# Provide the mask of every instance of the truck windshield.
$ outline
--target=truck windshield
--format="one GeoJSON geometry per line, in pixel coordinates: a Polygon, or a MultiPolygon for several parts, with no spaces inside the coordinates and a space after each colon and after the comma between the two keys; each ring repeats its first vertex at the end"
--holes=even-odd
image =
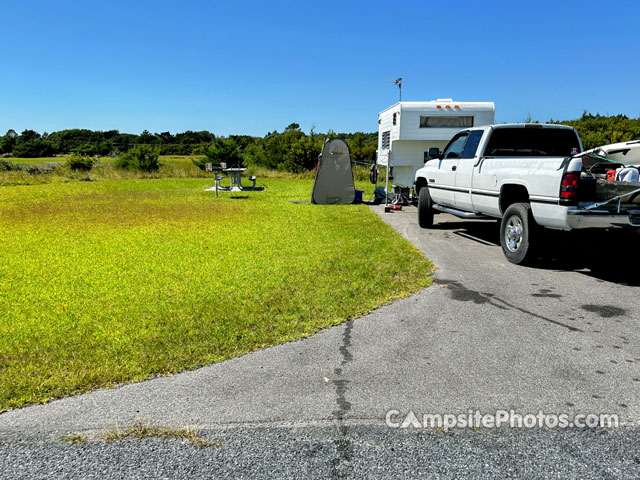
{"type": "Polygon", "coordinates": [[[492,133],[485,151],[486,156],[558,156],[570,156],[573,149],[580,149],[578,137],[573,130],[566,129],[535,127],[537,128],[497,128],[492,133]]]}

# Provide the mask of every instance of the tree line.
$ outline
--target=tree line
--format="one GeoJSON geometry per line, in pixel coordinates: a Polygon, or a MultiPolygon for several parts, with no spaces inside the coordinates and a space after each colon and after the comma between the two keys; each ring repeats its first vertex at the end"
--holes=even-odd
{"type": "Polygon", "coordinates": [[[585,111],[579,119],[564,121],[554,121],[553,119],[548,123],[555,123],[569,125],[575,128],[579,134],[582,140],[584,149],[586,150],[594,148],[598,146],[640,139],[640,118],[630,118],[625,115],[602,116],[598,114],[594,115],[585,111]]]}
{"type": "MultiPolygon", "coordinates": [[[[195,160],[202,168],[207,160],[215,163],[224,162],[230,165],[261,166],[267,168],[298,172],[314,168],[320,151],[326,138],[338,137],[346,140],[350,148],[352,159],[357,162],[372,163],[375,159],[377,144],[377,133],[336,133],[332,131],[318,134],[313,127],[309,133],[303,132],[298,123],[292,123],[281,132],[275,131],[267,133],[263,138],[244,135],[217,136],[209,131],[188,131],[174,135],[169,132],[151,133],[146,130],[139,135],[123,133],[116,130],[96,131],[85,129],[70,129],[41,134],[33,130],[26,130],[19,134],[12,129],[0,138],[0,156],[32,158],[76,153],[82,155],[119,157],[135,146],[150,144],[159,155],[190,155],[205,156],[206,160],[195,160]]],[[[640,138],[640,118],[630,118],[624,115],[605,116],[584,112],[581,118],[566,121],[550,120],[550,123],[561,123],[575,127],[581,136],[585,149],[607,144],[631,140],[640,138]]]]}
{"type": "Polygon", "coordinates": [[[374,162],[377,145],[377,133],[336,133],[332,131],[318,134],[313,127],[309,133],[303,132],[298,123],[291,123],[282,132],[274,131],[262,137],[243,135],[218,136],[208,131],[188,131],[174,135],[169,132],[151,133],[146,130],[139,135],[121,133],[117,130],[95,131],[84,129],[70,129],[40,134],[33,130],[26,130],[19,134],[12,129],[0,138],[0,154],[4,157],[33,158],[76,153],[82,155],[119,157],[138,145],[150,145],[161,155],[206,155],[209,161],[223,161],[230,165],[256,165],[268,168],[298,172],[314,168],[320,151],[326,138],[341,137],[349,143],[352,158],[356,161],[370,163],[374,162]]]}

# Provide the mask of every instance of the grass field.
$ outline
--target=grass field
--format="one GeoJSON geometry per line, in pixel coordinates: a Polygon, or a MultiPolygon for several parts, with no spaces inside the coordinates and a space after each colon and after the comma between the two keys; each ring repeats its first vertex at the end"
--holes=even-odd
{"type": "Polygon", "coordinates": [[[290,202],[309,199],[312,182],[308,179],[264,178],[267,190],[240,195],[225,193],[218,198],[202,189],[212,184],[211,178],[133,178],[126,179],[0,187],[0,198],[0,411],[92,389],[197,367],[277,343],[303,337],[421,289],[430,283],[431,264],[407,241],[398,236],[365,206],[317,206],[290,202]]]}
{"type": "MultiPolygon", "coordinates": [[[[98,164],[89,172],[73,171],[63,165],[51,170],[49,168],[39,173],[24,170],[0,171],[0,186],[33,185],[55,183],[64,183],[78,181],[99,181],[121,179],[147,179],[170,178],[211,178],[211,174],[201,170],[192,163],[192,156],[162,156],[161,161],[161,168],[155,172],[144,172],[118,169],[113,164],[113,158],[100,158],[98,164]]],[[[66,157],[48,157],[44,158],[9,158],[4,160],[23,167],[28,165],[41,166],[45,164],[62,163],[66,161],[66,157]]]]}
{"type": "MultiPolygon", "coordinates": [[[[52,183],[64,183],[72,181],[96,181],[120,179],[195,178],[212,178],[210,173],[204,172],[193,164],[192,159],[197,158],[193,156],[160,156],[161,168],[155,172],[145,172],[116,169],[113,164],[114,159],[109,157],[99,158],[98,165],[89,172],[74,172],[62,165],[54,169],[38,173],[23,171],[0,171],[0,186],[32,185],[52,183]]],[[[246,175],[257,175],[261,177],[279,177],[312,179],[314,175],[313,171],[296,174],[270,171],[260,167],[252,166],[247,170],[246,175]]],[[[28,158],[12,158],[1,159],[21,166],[51,164],[64,164],[66,157],[58,157],[28,158]]],[[[353,165],[353,173],[356,181],[367,181],[369,177],[369,167],[361,165],[353,165]]],[[[385,171],[383,167],[379,167],[380,173],[380,178],[384,178],[385,171]]],[[[365,189],[371,186],[365,184],[365,189]]]]}
{"type": "MultiPolygon", "coordinates": [[[[53,157],[24,158],[14,157],[3,158],[7,161],[18,164],[37,164],[46,163],[65,162],[68,157],[64,155],[53,157]]],[[[177,162],[184,163],[185,161],[189,162],[193,156],[168,155],[160,155],[160,161],[164,163],[177,162]]],[[[114,161],[114,157],[101,157],[97,159],[104,163],[109,163],[114,161]]]]}

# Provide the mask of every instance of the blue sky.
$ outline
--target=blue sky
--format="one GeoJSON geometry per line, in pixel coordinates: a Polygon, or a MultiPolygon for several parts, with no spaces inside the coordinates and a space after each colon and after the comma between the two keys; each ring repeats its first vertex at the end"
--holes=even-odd
{"type": "Polygon", "coordinates": [[[585,109],[595,113],[640,116],[640,1],[432,2],[410,2],[289,2],[121,1],[99,2],[2,2],[0,33],[2,64],[0,71],[0,135],[10,128],[52,131],[65,128],[116,129],[124,132],[206,130],[222,135],[241,134],[263,135],[297,121],[306,132],[315,124],[317,131],[376,131],[377,113],[397,100],[397,88],[387,81],[403,76],[403,100],[426,100],[452,96],[455,100],[495,101],[497,122],[524,120],[528,114],[541,121],[579,117],[585,109]]]}

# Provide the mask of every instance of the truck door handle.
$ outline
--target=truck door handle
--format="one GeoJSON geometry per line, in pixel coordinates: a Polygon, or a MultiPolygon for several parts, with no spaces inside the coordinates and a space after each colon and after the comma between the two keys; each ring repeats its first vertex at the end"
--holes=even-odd
{"type": "Polygon", "coordinates": [[[457,168],[458,167],[454,165],[453,167],[452,165],[452,171],[455,171],[457,168]]]}

